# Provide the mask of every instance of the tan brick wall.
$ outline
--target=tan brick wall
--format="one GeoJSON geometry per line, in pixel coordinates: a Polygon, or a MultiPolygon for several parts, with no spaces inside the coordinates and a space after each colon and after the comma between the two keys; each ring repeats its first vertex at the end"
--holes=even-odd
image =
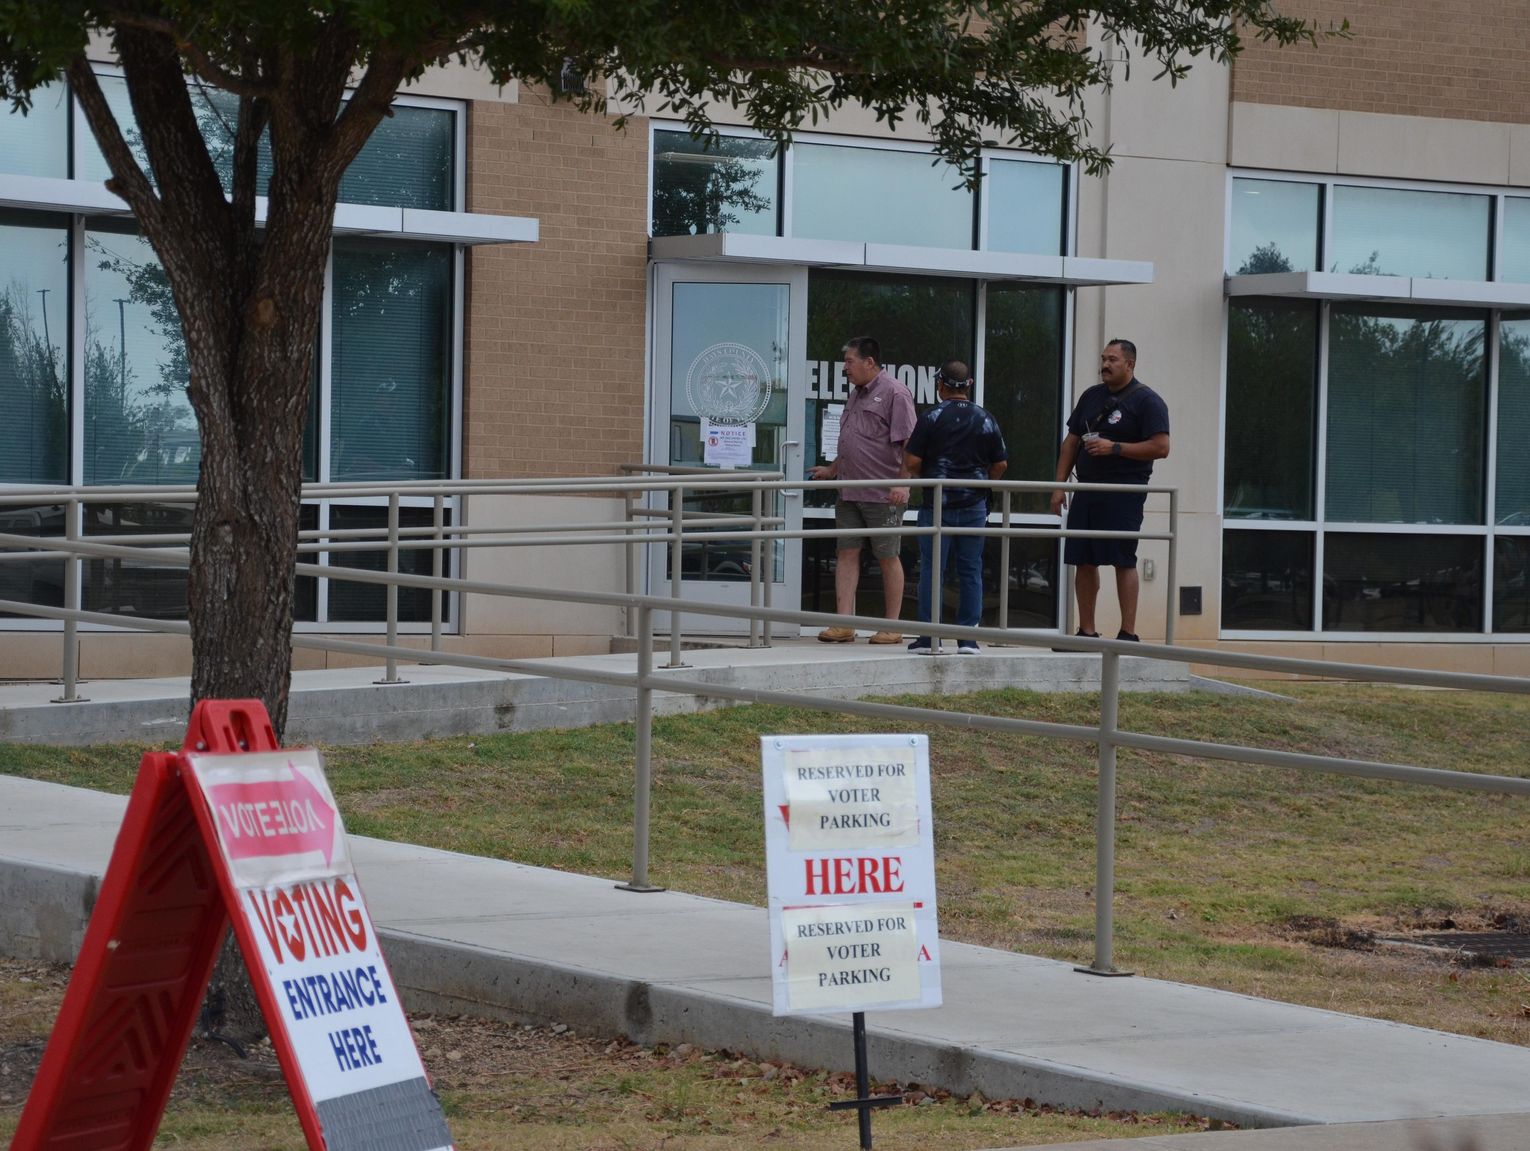
{"type": "Polygon", "coordinates": [[[1232,98],[1239,101],[1469,120],[1530,123],[1530,15],[1525,0],[1465,0],[1450,5],[1437,0],[1279,0],[1282,13],[1316,19],[1323,25],[1349,19],[1354,38],[1325,40],[1318,45],[1283,48],[1253,43],[1233,65],[1232,98]]]}
{"type": "Polygon", "coordinates": [[[633,120],[625,133],[615,132],[608,117],[582,114],[565,104],[551,105],[544,91],[522,87],[519,104],[474,103],[470,108],[467,205],[469,211],[537,217],[541,227],[538,244],[478,247],[469,254],[464,403],[464,474],[471,478],[613,474],[618,464],[641,460],[644,398],[647,121],[633,120]]]}

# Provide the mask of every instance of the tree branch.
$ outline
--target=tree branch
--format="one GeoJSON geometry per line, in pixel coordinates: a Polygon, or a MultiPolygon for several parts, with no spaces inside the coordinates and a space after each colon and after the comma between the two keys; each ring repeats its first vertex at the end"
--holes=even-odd
{"type": "Polygon", "coordinates": [[[172,21],[138,12],[132,12],[110,7],[106,12],[107,18],[115,25],[157,33],[170,39],[201,79],[219,88],[240,96],[267,97],[274,95],[274,88],[271,84],[254,81],[229,71],[218,63],[187,34],[172,21]]]}
{"type": "Polygon", "coordinates": [[[162,204],[149,179],[128,144],[85,55],[82,51],[71,59],[66,69],[66,75],[112,174],[106,185],[108,189],[121,196],[141,221],[160,219],[162,204]]]}

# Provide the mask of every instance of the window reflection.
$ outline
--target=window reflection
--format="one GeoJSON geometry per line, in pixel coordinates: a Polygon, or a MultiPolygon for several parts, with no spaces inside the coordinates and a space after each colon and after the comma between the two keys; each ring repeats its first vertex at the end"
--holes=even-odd
{"type": "Polygon", "coordinates": [[[1324,630],[1363,632],[1449,632],[1480,631],[1483,620],[1483,540],[1475,537],[1341,533],[1326,535],[1323,586],[1324,630]]]}
{"type": "MultiPolygon", "coordinates": [[[[137,558],[89,560],[82,567],[82,603],[85,610],[160,619],[186,619],[188,607],[186,564],[158,564],[137,558]]],[[[128,503],[86,505],[85,536],[185,535],[191,531],[192,505],[151,502],[128,503]]]]}
{"type": "Polygon", "coordinates": [[[797,143],[792,149],[793,163],[792,236],[800,238],[844,240],[965,249],[974,247],[973,193],[964,186],[959,172],[944,161],[932,164],[931,154],[924,153],[797,143]]]}
{"type": "Polygon", "coordinates": [[[7,416],[0,424],[0,483],[58,483],[67,482],[67,406],[69,301],[68,230],[59,216],[0,211],[0,402],[7,416]]]}
{"type": "Polygon", "coordinates": [[[760,235],[776,235],[777,160],[768,141],[728,136],[694,139],[687,132],[661,131],[654,132],[653,201],[653,236],[704,234],[724,231],[760,235]]]}
{"type": "MultiPolygon", "coordinates": [[[[17,559],[0,559],[0,599],[59,607],[64,606],[64,561],[17,559]]],[[[66,507],[60,504],[31,507],[0,507],[0,532],[43,539],[66,535],[66,507]]],[[[32,618],[12,613],[0,612],[0,618],[32,618]]],[[[4,556],[8,549],[0,548],[0,556],[4,556]]]]}
{"type": "Polygon", "coordinates": [[[1503,199],[1503,234],[1500,252],[1500,265],[1495,276],[1498,280],[1516,282],[1530,282],[1530,198],[1509,196],[1503,199]]]}
{"type": "Polygon", "coordinates": [[[989,199],[987,249],[993,251],[1064,255],[1065,184],[1066,168],[1052,163],[995,160],[990,161],[983,191],[989,199]]]}
{"type": "Polygon", "coordinates": [[[1240,275],[1312,270],[1316,268],[1321,204],[1321,184],[1239,178],[1232,181],[1230,244],[1227,268],[1230,273],[1240,275]]]}
{"type": "Polygon", "coordinates": [[[397,243],[362,240],[337,240],[334,245],[332,369],[331,478],[360,481],[434,479],[447,475],[454,255],[449,245],[397,243]]]}
{"type": "Polygon", "coordinates": [[[1272,519],[1309,519],[1314,515],[1313,503],[1316,419],[1318,304],[1309,301],[1235,300],[1229,304],[1227,359],[1227,396],[1224,469],[1224,511],[1228,517],[1272,519]]]}
{"type": "MultiPolygon", "coordinates": [[[[349,581],[337,575],[329,579],[328,620],[338,622],[375,621],[386,618],[386,589],[383,584],[349,581]]],[[[330,510],[331,531],[367,529],[376,531],[385,539],[388,520],[387,507],[333,505],[330,510]]],[[[403,622],[430,622],[431,590],[423,588],[400,587],[398,593],[398,621],[403,622]]],[[[329,562],[331,567],[381,571],[387,570],[387,550],[331,552],[329,562]]],[[[425,576],[432,575],[431,551],[427,548],[406,548],[399,551],[398,569],[402,574],[425,576]]],[[[400,508],[400,529],[430,527],[434,522],[434,510],[430,508],[400,508]]],[[[443,522],[449,526],[451,521],[449,513],[443,522]]],[[[443,596],[443,612],[448,599],[443,596]]],[[[443,566],[443,573],[450,574],[449,569],[443,566]]]]}
{"type": "Polygon", "coordinates": [[[1331,309],[1326,495],[1328,519],[1352,522],[1415,523],[1482,523],[1486,372],[1484,353],[1486,321],[1481,314],[1419,309],[1364,309],[1358,306],[1331,309]]]}
{"type": "Polygon", "coordinates": [[[1442,278],[1482,281],[1487,279],[1492,200],[1489,196],[1339,185],[1333,188],[1333,233],[1328,250],[1328,270],[1335,272],[1442,278]]]}
{"type": "Polygon", "coordinates": [[[85,482],[91,484],[191,484],[197,479],[201,447],[192,410],[185,394],[190,370],[179,320],[166,276],[147,240],[107,224],[94,224],[85,235],[85,482]]]}
{"type": "Polygon", "coordinates": [[[1495,507],[1497,523],[1507,525],[1530,525],[1530,454],[1523,449],[1530,440],[1530,316],[1503,316],[1499,326],[1499,369],[1495,507]]]}
{"type": "Polygon", "coordinates": [[[1257,630],[1310,630],[1313,624],[1312,601],[1314,534],[1310,532],[1228,531],[1223,536],[1221,619],[1223,628],[1257,630]]]}
{"type": "MultiPolygon", "coordinates": [[[[1015,480],[1054,480],[1060,438],[1064,289],[992,283],[987,290],[984,361],[977,374],[980,402],[997,418],[1009,452],[1010,465],[1004,478],[1015,480]]],[[[1011,506],[1013,512],[1043,513],[1049,510],[1048,493],[1014,493],[1011,506]]],[[[998,511],[997,499],[991,505],[998,511]]]]}
{"type": "Polygon", "coordinates": [[[67,179],[69,175],[69,102],[67,85],[60,80],[37,88],[31,95],[31,106],[26,114],[11,111],[8,103],[0,108],[0,173],[67,179]]]}
{"type": "Polygon", "coordinates": [[[1530,632],[1530,536],[1515,535],[1496,539],[1494,557],[1493,630],[1499,632],[1522,633],[1530,632]]]}

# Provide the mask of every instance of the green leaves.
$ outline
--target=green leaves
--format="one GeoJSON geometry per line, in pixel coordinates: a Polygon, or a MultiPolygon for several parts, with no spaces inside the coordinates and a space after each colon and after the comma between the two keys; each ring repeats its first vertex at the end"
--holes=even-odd
{"type": "Polygon", "coordinates": [[[260,86],[290,79],[308,51],[341,24],[358,70],[379,54],[406,58],[405,76],[414,76],[432,63],[471,57],[501,83],[513,77],[546,85],[585,108],[604,107],[609,94],[624,108],[679,117],[696,131],[708,130],[718,109],[730,109],[779,142],[841,108],[858,107],[892,127],[909,118],[928,128],[940,152],[970,176],[982,146],[1003,144],[1101,168],[1109,158],[1091,143],[1083,102],[1090,90],[1110,84],[1112,64],[1140,59],[1173,84],[1199,56],[1219,63],[1238,53],[1248,36],[1290,45],[1348,32],[1281,14],[1270,0],[1009,0],[972,4],[956,0],[637,0],[496,0],[474,5],[438,0],[170,0],[122,8],[43,0],[0,0],[0,96],[24,106],[29,91],[57,74],[93,31],[153,30],[174,41],[189,70],[260,86]],[[562,94],[558,80],[567,67],[594,79],[582,92],[562,94]]]}

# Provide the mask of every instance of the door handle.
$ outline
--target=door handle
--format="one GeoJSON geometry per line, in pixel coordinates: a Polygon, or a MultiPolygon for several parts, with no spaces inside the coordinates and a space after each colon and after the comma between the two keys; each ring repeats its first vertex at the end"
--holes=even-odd
{"type": "MultiPolygon", "coordinates": [[[[785,475],[787,471],[786,462],[787,449],[795,447],[800,448],[802,442],[794,440],[786,440],[780,444],[778,452],[778,470],[785,475]]],[[[794,499],[802,499],[802,493],[800,489],[782,489],[783,498],[794,499]]]]}

